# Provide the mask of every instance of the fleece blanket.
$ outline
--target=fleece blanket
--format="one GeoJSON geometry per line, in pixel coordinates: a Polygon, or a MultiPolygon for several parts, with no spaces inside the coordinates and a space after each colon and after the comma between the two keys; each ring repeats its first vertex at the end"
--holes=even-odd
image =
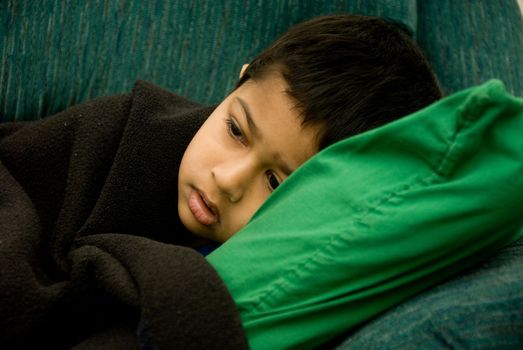
{"type": "Polygon", "coordinates": [[[160,349],[247,348],[246,341],[234,302],[219,276],[200,254],[190,247],[193,243],[191,235],[184,228],[177,216],[177,173],[183,152],[197,129],[212,111],[212,107],[203,107],[146,82],[137,82],[131,94],[101,98],[38,121],[0,124],[0,348],[24,348],[127,349],[140,347],[140,329],[145,325],[150,344],[160,349]]]}

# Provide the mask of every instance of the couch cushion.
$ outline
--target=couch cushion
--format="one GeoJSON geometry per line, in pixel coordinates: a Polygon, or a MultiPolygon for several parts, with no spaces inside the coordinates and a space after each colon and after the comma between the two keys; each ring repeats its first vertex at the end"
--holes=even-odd
{"type": "Polygon", "coordinates": [[[54,114],[70,106],[98,96],[127,92],[138,79],[148,80],[199,102],[212,104],[220,102],[235,85],[242,65],[249,62],[275,39],[292,25],[320,15],[338,13],[356,13],[386,16],[404,21],[410,28],[416,29],[416,0],[324,1],[266,0],[261,2],[238,0],[197,1],[133,0],[103,1],[73,1],[51,0],[32,3],[16,0],[5,0],[0,3],[0,121],[36,119],[54,114]]]}
{"type": "Polygon", "coordinates": [[[523,238],[504,249],[479,267],[413,298],[399,305],[366,325],[340,345],[336,350],[385,349],[488,349],[523,349],[523,238]]]}
{"type": "Polygon", "coordinates": [[[522,226],[521,203],[523,196],[523,100],[510,97],[499,80],[458,93],[411,115],[384,126],[342,141],[326,149],[308,161],[282,184],[257,212],[247,226],[208,257],[228,286],[239,308],[252,349],[316,346],[415,294],[469,267],[521,235],[517,230],[522,226]]]}
{"type": "Polygon", "coordinates": [[[508,91],[519,97],[523,97],[523,19],[516,0],[500,1],[482,1],[425,0],[417,2],[417,40],[431,62],[445,92],[452,93],[484,82],[494,78],[503,80],[508,91]]]}

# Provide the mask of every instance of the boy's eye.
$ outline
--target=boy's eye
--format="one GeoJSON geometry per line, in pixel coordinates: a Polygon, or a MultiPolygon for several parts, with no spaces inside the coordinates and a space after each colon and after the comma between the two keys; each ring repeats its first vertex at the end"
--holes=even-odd
{"type": "Polygon", "coordinates": [[[231,137],[240,141],[244,144],[244,137],[242,132],[240,128],[231,117],[226,119],[227,130],[231,137]]]}
{"type": "Polygon", "coordinates": [[[276,177],[276,175],[271,172],[267,172],[267,181],[269,188],[271,192],[275,190],[280,184],[280,180],[276,177]]]}

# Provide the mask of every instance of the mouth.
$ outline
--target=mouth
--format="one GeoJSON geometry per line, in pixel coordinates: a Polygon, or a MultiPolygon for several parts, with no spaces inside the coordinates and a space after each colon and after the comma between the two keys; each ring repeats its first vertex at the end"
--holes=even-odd
{"type": "Polygon", "coordinates": [[[189,196],[189,207],[193,215],[199,223],[205,226],[209,226],[218,222],[219,217],[218,212],[215,205],[206,197],[205,193],[198,190],[193,189],[189,196]]]}

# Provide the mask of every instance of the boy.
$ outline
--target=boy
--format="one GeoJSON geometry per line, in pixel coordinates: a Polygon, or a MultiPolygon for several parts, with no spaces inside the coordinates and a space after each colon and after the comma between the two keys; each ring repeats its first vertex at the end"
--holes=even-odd
{"type": "Polygon", "coordinates": [[[178,245],[199,246],[198,237],[222,243],[242,228],[271,192],[307,159],[334,142],[381,125],[408,114],[438,99],[441,95],[435,77],[412,39],[394,24],[377,18],[357,16],[328,16],[297,25],[243,69],[236,89],[215,109],[200,106],[147,83],[137,82],[131,94],[99,99],[37,122],[0,124],[0,195],[3,200],[0,207],[0,315],[0,344],[12,346],[47,345],[54,348],[78,346],[102,346],[109,338],[136,347],[136,326],[140,318],[149,330],[139,334],[152,337],[157,347],[244,348],[246,344],[237,312],[225,287],[205,259],[178,245]]]}
{"type": "Polygon", "coordinates": [[[243,227],[269,194],[295,169],[318,151],[339,140],[379,126],[413,112],[433,102],[442,96],[434,75],[418,47],[404,31],[380,19],[356,16],[331,16],[316,19],[298,25],[285,34],[251,63],[243,67],[237,88],[214,111],[191,142],[181,162],[179,178],[178,208],[181,220],[188,230],[203,237],[222,242],[243,227]]]}

